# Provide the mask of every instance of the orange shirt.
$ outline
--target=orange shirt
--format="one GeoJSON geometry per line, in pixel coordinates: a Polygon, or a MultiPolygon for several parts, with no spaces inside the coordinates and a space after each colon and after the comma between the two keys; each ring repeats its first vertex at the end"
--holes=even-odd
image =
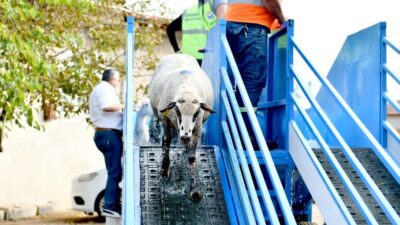
{"type": "Polygon", "coordinates": [[[279,28],[279,24],[276,18],[270,13],[266,7],[259,6],[255,5],[239,3],[233,3],[229,5],[228,10],[225,16],[227,21],[237,22],[252,23],[261,25],[267,27],[271,29],[279,28]]]}

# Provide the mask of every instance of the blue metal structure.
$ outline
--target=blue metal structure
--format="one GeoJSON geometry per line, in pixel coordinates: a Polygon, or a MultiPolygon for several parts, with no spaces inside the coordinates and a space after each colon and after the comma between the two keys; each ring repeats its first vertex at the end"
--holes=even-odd
{"type": "MultiPolygon", "coordinates": [[[[389,68],[386,63],[387,46],[399,55],[400,49],[386,38],[386,23],[380,23],[349,36],[326,78],[318,73],[294,39],[294,21],[290,20],[278,31],[269,36],[268,79],[260,100],[255,111],[251,104],[225,34],[225,21],[221,21],[210,31],[203,66],[213,83],[215,115],[211,116],[206,124],[204,144],[215,146],[215,155],[230,224],[296,224],[300,221],[311,221],[311,195],[318,206],[327,224],[378,224],[385,223],[400,224],[400,218],[394,206],[400,199],[394,200],[382,189],[382,183],[378,183],[371,170],[359,156],[354,148],[364,148],[376,155],[380,170],[386,170],[388,178],[398,189],[400,181],[400,136],[386,119],[386,108],[389,103],[400,113],[400,107],[387,93],[387,74],[400,85],[400,77],[389,68]],[[316,78],[322,84],[317,96],[311,95],[300,74],[294,67],[298,59],[305,63],[316,78]],[[236,99],[238,92],[242,98],[260,149],[253,149],[241,110],[236,99]],[[280,147],[270,152],[265,140],[275,140],[280,147]],[[309,106],[303,105],[298,96],[304,96],[309,106]],[[382,210],[378,218],[375,211],[382,210]],[[233,82],[238,88],[235,94],[233,82]],[[357,218],[354,210],[360,213],[357,218]]],[[[127,61],[126,104],[124,134],[124,176],[123,207],[124,225],[141,224],[139,157],[140,148],[133,143],[133,125],[138,122],[133,108],[133,48],[134,44],[133,18],[129,17],[127,32],[127,61]]]]}

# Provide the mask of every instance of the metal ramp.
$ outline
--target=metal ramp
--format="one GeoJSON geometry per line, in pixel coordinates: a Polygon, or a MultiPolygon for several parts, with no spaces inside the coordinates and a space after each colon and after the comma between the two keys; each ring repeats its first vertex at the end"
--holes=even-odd
{"type": "Polygon", "coordinates": [[[386,64],[386,56],[387,46],[400,55],[400,50],[386,39],[386,24],[382,22],[348,36],[342,48],[327,77],[320,75],[291,36],[288,35],[287,49],[288,61],[286,74],[289,74],[289,109],[290,113],[289,130],[289,151],[314,200],[317,204],[327,224],[400,224],[400,185],[399,148],[400,136],[388,122],[386,112],[387,105],[391,105],[400,112],[400,108],[390,96],[386,88],[389,76],[400,85],[400,79],[386,64]],[[311,73],[322,86],[316,96],[311,93],[300,73],[293,65],[293,60],[295,53],[311,73]],[[298,86],[298,91],[294,92],[294,86],[298,86]],[[307,103],[301,102],[301,96],[307,103]]]}
{"type": "MultiPolygon", "coordinates": [[[[353,152],[365,167],[367,171],[378,186],[381,191],[391,204],[398,214],[400,214],[400,187],[379,159],[370,148],[352,148],[353,152]]],[[[353,183],[375,218],[379,221],[379,224],[392,224],[387,218],[383,210],[372,196],[363,182],[360,177],[350,164],[345,155],[338,149],[331,149],[333,153],[353,183]]],[[[313,149],[315,154],[335,188],[345,204],[347,208],[357,224],[368,224],[363,217],[361,213],[341,182],[339,178],[323,153],[321,149],[313,149]]]]}
{"type": "Polygon", "coordinates": [[[133,18],[128,16],[127,53],[127,104],[124,123],[124,152],[123,225],[156,224],[294,224],[311,222],[311,210],[309,197],[311,193],[327,224],[400,224],[399,210],[400,196],[400,136],[386,118],[386,107],[390,104],[400,113],[400,107],[387,93],[386,87],[389,76],[400,84],[400,78],[386,64],[386,47],[390,47],[400,55],[400,50],[387,40],[385,34],[386,23],[380,23],[352,36],[342,49],[327,78],[319,74],[293,39],[294,21],[290,20],[278,31],[269,37],[269,46],[267,91],[263,93],[256,112],[250,102],[225,34],[225,23],[222,19],[211,32],[211,41],[215,46],[207,49],[203,64],[210,62],[207,72],[212,80],[217,114],[207,121],[206,140],[201,142],[215,147],[204,146],[196,152],[199,161],[197,174],[203,189],[204,196],[202,202],[195,204],[189,200],[186,191],[187,170],[184,163],[180,163],[181,150],[175,148],[171,152],[172,162],[178,162],[172,169],[170,182],[160,180],[158,173],[162,155],[160,147],[133,145],[133,125],[138,123],[133,107],[133,18]],[[315,98],[294,65],[294,61],[301,59],[309,70],[306,76],[314,75],[322,87],[315,98]],[[243,98],[245,109],[260,149],[254,149],[240,108],[236,98],[237,93],[243,98]],[[270,151],[265,141],[276,139],[280,148],[276,151],[270,151]]]}
{"type": "Polygon", "coordinates": [[[170,178],[162,178],[158,175],[162,160],[162,148],[154,146],[141,146],[140,151],[140,200],[142,225],[175,225],[182,224],[201,225],[205,224],[214,225],[228,225],[229,223],[225,202],[221,187],[221,183],[216,160],[217,148],[204,146],[196,150],[196,176],[199,182],[197,186],[203,194],[202,200],[196,204],[189,196],[189,188],[190,172],[183,148],[176,147],[171,147],[170,151],[171,165],[170,178]]]}

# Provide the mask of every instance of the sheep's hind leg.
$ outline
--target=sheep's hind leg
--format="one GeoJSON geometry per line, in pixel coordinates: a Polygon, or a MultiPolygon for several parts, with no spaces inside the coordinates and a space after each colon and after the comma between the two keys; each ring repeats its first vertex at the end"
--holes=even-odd
{"type": "Polygon", "coordinates": [[[164,126],[164,130],[162,142],[162,147],[164,155],[161,168],[160,175],[163,177],[168,177],[169,173],[170,160],[169,155],[170,146],[172,138],[171,136],[170,129],[166,126],[164,126]]]}

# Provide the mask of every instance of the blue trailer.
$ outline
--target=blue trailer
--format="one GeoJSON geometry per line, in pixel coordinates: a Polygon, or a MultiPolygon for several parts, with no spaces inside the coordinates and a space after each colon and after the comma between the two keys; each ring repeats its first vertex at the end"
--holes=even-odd
{"type": "MultiPolygon", "coordinates": [[[[202,67],[212,80],[215,100],[213,108],[217,111],[206,123],[203,141],[197,153],[198,175],[204,188],[203,200],[196,204],[189,202],[185,195],[168,194],[168,183],[162,183],[158,175],[162,151],[158,145],[144,146],[134,141],[134,125],[141,122],[133,108],[133,72],[134,20],[129,16],[127,25],[126,90],[126,106],[124,135],[123,225],[156,224],[294,224],[311,222],[311,206],[314,201],[327,224],[400,224],[400,135],[388,121],[386,110],[389,104],[400,113],[400,107],[387,91],[388,76],[400,85],[400,75],[387,65],[387,50],[400,54],[400,49],[386,38],[386,23],[382,22],[348,36],[332,67],[327,76],[320,75],[307,58],[294,38],[294,20],[288,20],[280,30],[269,36],[268,75],[266,87],[256,109],[251,104],[225,35],[225,21],[221,20],[210,32],[202,67]],[[244,113],[248,116],[260,149],[253,149],[243,118],[244,113]],[[304,76],[313,76],[321,85],[317,95],[313,95],[304,81],[304,76]],[[309,72],[297,71],[295,65],[300,62],[306,64],[309,72]],[[269,150],[265,140],[275,140],[279,148],[269,150]],[[238,91],[246,107],[240,108],[236,99],[238,91]]],[[[172,149],[172,158],[179,159],[182,150],[177,146],[172,149]]]]}

